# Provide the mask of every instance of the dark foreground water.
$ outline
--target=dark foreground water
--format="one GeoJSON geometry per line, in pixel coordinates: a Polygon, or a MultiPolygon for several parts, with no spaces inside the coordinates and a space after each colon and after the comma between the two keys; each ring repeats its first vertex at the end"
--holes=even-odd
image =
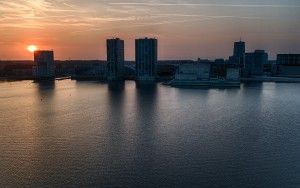
{"type": "Polygon", "coordinates": [[[133,82],[111,85],[89,82],[77,82],[67,80],[49,84],[39,84],[28,81],[20,82],[0,82],[0,187],[152,187],[268,187],[273,188],[300,187],[300,84],[278,84],[272,83],[243,85],[240,89],[177,89],[160,85],[152,86],[138,86],[133,82]]]}

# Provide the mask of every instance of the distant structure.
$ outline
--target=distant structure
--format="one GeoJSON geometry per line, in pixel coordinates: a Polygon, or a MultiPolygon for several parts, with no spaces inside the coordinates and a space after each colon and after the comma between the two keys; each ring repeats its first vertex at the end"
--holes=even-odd
{"type": "Polygon", "coordinates": [[[46,80],[55,79],[55,66],[54,57],[54,53],[53,51],[49,51],[39,50],[34,52],[34,61],[35,65],[33,69],[33,74],[36,80],[46,80]]]}
{"type": "Polygon", "coordinates": [[[177,71],[175,75],[175,80],[182,81],[201,81],[205,80],[206,81],[210,79],[210,75],[211,63],[209,62],[202,62],[198,61],[198,62],[187,63],[181,64],[179,65],[177,71]]]}
{"type": "Polygon", "coordinates": [[[72,67],[73,70],[71,74],[71,79],[78,80],[106,80],[107,78],[107,65],[106,61],[92,60],[88,61],[72,60],[74,61],[69,61],[67,64],[72,66],[73,68],[72,67]]]}
{"type": "Polygon", "coordinates": [[[214,79],[225,79],[226,77],[226,65],[228,65],[228,62],[223,59],[216,59],[213,63],[212,61],[211,68],[211,78],[214,79]]]}
{"type": "Polygon", "coordinates": [[[226,79],[225,84],[226,82],[230,83],[229,82],[237,84],[237,83],[240,84],[241,73],[240,68],[239,68],[235,66],[230,66],[226,67],[226,76],[225,81],[226,79]]]}
{"type": "Polygon", "coordinates": [[[275,65],[273,65],[272,70],[272,75],[274,76],[293,77],[300,77],[300,54],[278,54],[277,56],[277,60],[275,65]]]}
{"type": "Polygon", "coordinates": [[[107,42],[107,79],[110,81],[123,80],[124,78],[124,40],[122,40],[118,38],[114,39],[108,39],[107,42]]]}
{"type": "Polygon", "coordinates": [[[237,42],[235,42],[234,45],[234,52],[233,56],[242,58],[245,54],[245,42],[241,41],[237,42]]]}
{"type": "Polygon", "coordinates": [[[296,65],[300,66],[300,54],[278,54],[277,56],[277,60],[276,64],[281,65],[289,65],[291,66],[296,65]]]}
{"type": "Polygon", "coordinates": [[[238,66],[231,64],[225,66],[224,60],[219,60],[218,62],[219,64],[205,60],[198,59],[198,61],[193,62],[189,63],[185,63],[179,64],[176,74],[174,79],[166,84],[176,87],[196,86],[197,87],[240,87],[240,69],[238,66]]]}
{"type": "Polygon", "coordinates": [[[241,66],[239,67],[243,67],[245,62],[245,42],[241,41],[237,42],[234,42],[233,56],[230,57],[229,60],[231,64],[235,64],[241,66]]]}
{"type": "Polygon", "coordinates": [[[254,52],[250,53],[246,53],[245,61],[244,74],[247,76],[259,76],[263,75],[264,71],[264,64],[265,66],[268,62],[268,54],[263,50],[255,50],[254,52]]]}
{"type": "Polygon", "coordinates": [[[156,67],[158,55],[157,52],[157,39],[151,38],[146,38],[142,39],[136,39],[135,42],[135,49],[136,69],[136,79],[139,81],[155,81],[156,75],[156,67]]]}

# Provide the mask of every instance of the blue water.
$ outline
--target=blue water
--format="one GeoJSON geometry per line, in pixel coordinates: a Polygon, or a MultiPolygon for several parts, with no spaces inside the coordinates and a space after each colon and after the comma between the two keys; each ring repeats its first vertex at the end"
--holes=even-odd
{"type": "Polygon", "coordinates": [[[259,84],[245,84],[239,89],[181,89],[164,86],[159,84],[152,86],[141,86],[131,82],[110,85],[96,82],[78,82],[66,80],[49,84],[33,83],[29,81],[0,83],[0,187],[198,187],[245,187],[296,188],[300,187],[300,84],[269,83],[259,84]]]}

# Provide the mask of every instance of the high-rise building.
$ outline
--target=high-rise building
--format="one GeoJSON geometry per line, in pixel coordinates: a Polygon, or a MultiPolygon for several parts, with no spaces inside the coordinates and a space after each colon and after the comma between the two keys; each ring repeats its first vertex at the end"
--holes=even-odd
{"type": "Polygon", "coordinates": [[[157,39],[151,38],[145,38],[143,39],[136,39],[135,44],[135,54],[136,64],[137,80],[142,81],[153,81],[155,80],[156,72],[156,67],[158,55],[157,54],[157,39]]]}
{"type": "Polygon", "coordinates": [[[117,38],[115,39],[108,39],[107,42],[107,78],[112,81],[115,80],[123,80],[124,78],[124,41],[117,38]]]}
{"type": "Polygon", "coordinates": [[[233,56],[242,58],[243,56],[244,58],[245,52],[245,42],[241,41],[237,42],[235,42],[234,45],[234,51],[233,56]]]}
{"type": "Polygon", "coordinates": [[[268,60],[268,54],[263,50],[256,50],[252,53],[246,53],[245,69],[246,75],[263,75],[263,73],[264,65],[267,64],[268,60]]]}
{"type": "Polygon", "coordinates": [[[34,71],[34,75],[36,79],[54,79],[55,77],[55,66],[54,57],[54,53],[53,51],[49,51],[39,50],[34,52],[34,64],[35,62],[34,71]]]}
{"type": "Polygon", "coordinates": [[[245,59],[245,42],[241,41],[234,43],[233,56],[230,57],[230,63],[238,65],[241,67],[245,66],[244,65],[245,59]]]}

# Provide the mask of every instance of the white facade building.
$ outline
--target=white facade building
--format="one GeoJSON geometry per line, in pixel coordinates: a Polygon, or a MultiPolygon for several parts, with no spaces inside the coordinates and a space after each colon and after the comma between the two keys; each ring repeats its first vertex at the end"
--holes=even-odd
{"type": "Polygon", "coordinates": [[[182,80],[191,81],[196,80],[209,80],[210,78],[210,67],[211,69],[210,63],[202,63],[196,62],[194,63],[190,63],[180,64],[176,73],[175,78],[177,80],[182,80]]]}

